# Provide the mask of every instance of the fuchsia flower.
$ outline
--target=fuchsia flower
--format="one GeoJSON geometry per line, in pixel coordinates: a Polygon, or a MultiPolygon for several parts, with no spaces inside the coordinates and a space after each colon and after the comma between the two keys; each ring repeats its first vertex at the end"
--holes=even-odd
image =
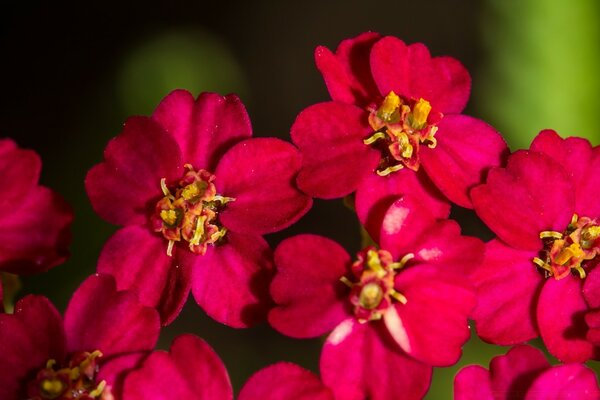
{"type": "Polygon", "coordinates": [[[271,286],[271,293],[277,305],[269,314],[269,321],[274,328],[286,335],[299,338],[316,337],[332,330],[322,351],[320,364],[323,382],[333,390],[336,399],[386,399],[396,395],[409,399],[422,397],[429,387],[432,366],[453,365],[460,357],[462,344],[469,338],[468,316],[475,304],[475,297],[468,281],[462,275],[480,263],[483,256],[483,243],[475,238],[461,236],[458,224],[451,220],[437,221],[420,201],[407,195],[393,204],[385,215],[380,237],[381,250],[370,247],[360,252],[355,263],[342,247],[332,240],[314,235],[301,235],[284,240],[275,251],[276,275],[271,286]]]}
{"type": "Polygon", "coordinates": [[[494,357],[490,363],[489,371],[479,365],[474,365],[463,368],[455,377],[454,396],[455,400],[544,400],[561,399],[594,400],[600,398],[600,391],[597,380],[593,371],[582,364],[570,364],[551,366],[540,350],[530,346],[521,345],[512,348],[506,355],[494,357]]]}
{"type": "Polygon", "coordinates": [[[409,45],[394,37],[382,37],[375,33],[365,33],[341,43],[335,54],[323,46],[316,49],[315,58],[333,101],[313,105],[300,113],[291,130],[292,139],[303,154],[303,166],[298,179],[299,188],[312,196],[322,198],[337,198],[356,191],[357,213],[369,231],[376,231],[385,211],[398,196],[407,193],[415,194],[440,217],[447,217],[449,207],[437,191],[436,187],[450,200],[464,207],[472,207],[467,190],[481,182],[490,167],[500,165],[507,150],[506,144],[498,133],[483,121],[460,114],[466,105],[470,90],[470,75],[458,61],[449,57],[431,57],[426,47],[420,43],[409,45]]]}
{"type": "Polygon", "coordinates": [[[33,151],[21,149],[10,139],[0,139],[0,187],[2,187],[2,196],[0,200],[0,270],[16,274],[25,274],[45,271],[65,261],[69,254],[68,247],[70,240],[70,226],[73,219],[73,214],[68,204],[55,192],[38,184],[41,167],[40,157],[33,151]]]}
{"type": "MultiPolygon", "coordinates": [[[[597,196],[600,183],[597,172],[600,168],[600,148],[591,146],[587,140],[576,138],[561,139],[554,131],[542,131],[534,140],[529,151],[518,151],[510,157],[507,167],[490,170],[487,182],[471,191],[476,213],[499,236],[487,244],[485,260],[474,276],[480,300],[474,314],[478,333],[484,340],[497,344],[516,344],[541,336],[549,351],[564,362],[582,362],[589,359],[600,359],[598,343],[585,339],[589,329],[586,323],[586,313],[600,306],[596,267],[600,259],[600,203],[597,196]]],[[[595,319],[594,314],[588,314],[588,320],[593,326],[595,319]]]]}
{"type": "Polygon", "coordinates": [[[21,400],[25,398],[35,400],[51,399],[62,400],[75,398],[85,400],[97,399],[108,400],[119,398],[120,386],[124,374],[136,365],[149,350],[153,349],[158,337],[160,326],[158,314],[154,309],[141,305],[131,292],[117,291],[113,278],[106,275],[96,275],[87,279],[73,295],[63,319],[46,297],[30,295],[17,302],[14,314],[0,314],[0,397],[4,400],[21,400]]]}
{"type": "Polygon", "coordinates": [[[262,369],[256,373],[246,382],[239,395],[237,400],[287,400],[291,399],[298,400],[334,400],[333,394],[320,380],[315,374],[294,364],[286,362],[281,362],[262,369]]]}
{"type": "Polygon", "coordinates": [[[235,95],[222,96],[212,93],[202,93],[196,101],[187,91],[178,90],[173,92],[162,101],[151,118],[135,117],[127,121],[121,134],[110,142],[105,151],[105,161],[91,169],[86,179],[86,188],[95,210],[107,221],[126,226],[115,233],[105,246],[99,260],[98,271],[114,274],[120,289],[129,288],[138,291],[142,303],[158,307],[164,325],[170,323],[178,314],[191,288],[196,301],[214,319],[233,327],[245,327],[262,319],[269,305],[268,284],[272,268],[271,251],[262,235],[283,229],[298,220],[311,206],[311,199],[298,191],[293,184],[301,162],[300,155],[292,145],[275,138],[251,138],[251,126],[244,107],[235,95]]]}

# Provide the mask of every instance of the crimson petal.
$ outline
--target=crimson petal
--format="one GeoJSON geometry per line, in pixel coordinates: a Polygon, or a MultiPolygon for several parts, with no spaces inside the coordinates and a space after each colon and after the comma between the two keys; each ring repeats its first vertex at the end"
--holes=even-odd
{"type": "Polygon", "coordinates": [[[489,371],[478,365],[472,365],[461,369],[455,377],[454,382],[454,400],[495,400],[491,387],[489,371]]]}
{"type": "Polygon", "coordinates": [[[544,372],[536,379],[527,392],[524,400],[557,400],[566,399],[589,400],[596,400],[600,398],[600,389],[594,371],[581,364],[568,364],[553,367],[544,372]]]}
{"type": "Polygon", "coordinates": [[[41,161],[38,155],[34,151],[18,148],[14,141],[10,139],[0,139],[0,186],[2,189],[2,195],[0,199],[0,217],[11,214],[16,209],[27,199],[30,193],[38,183],[41,167],[41,161]]]}

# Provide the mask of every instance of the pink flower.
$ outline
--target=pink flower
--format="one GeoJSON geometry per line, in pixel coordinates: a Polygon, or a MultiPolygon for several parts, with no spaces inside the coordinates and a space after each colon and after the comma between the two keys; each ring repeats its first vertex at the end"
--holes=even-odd
{"type": "Polygon", "coordinates": [[[262,369],[254,374],[245,384],[241,390],[237,400],[287,400],[291,399],[298,400],[334,400],[332,392],[322,383],[318,377],[311,372],[291,363],[285,362],[281,362],[262,369]]]}
{"type": "Polygon", "coordinates": [[[591,400],[600,398],[600,391],[597,380],[593,371],[582,364],[570,364],[551,366],[540,350],[530,346],[521,345],[512,348],[506,355],[494,357],[490,363],[489,371],[479,365],[473,365],[461,369],[455,378],[454,391],[454,399],[459,400],[501,400],[505,399],[524,400],[554,400],[564,399],[591,400]]]}
{"type": "Polygon", "coordinates": [[[2,195],[0,199],[0,270],[16,274],[25,274],[45,271],[65,261],[69,254],[68,247],[71,238],[70,227],[73,217],[70,206],[55,192],[38,184],[41,166],[40,158],[34,151],[21,149],[10,139],[0,139],[0,187],[2,187],[2,195]]]}
{"type": "Polygon", "coordinates": [[[584,318],[589,309],[598,307],[598,296],[589,292],[585,295],[586,276],[592,275],[600,259],[600,203],[597,196],[600,183],[597,172],[600,167],[600,149],[581,138],[562,139],[553,131],[543,131],[534,140],[529,151],[518,151],[510,157],[507,167],[490,170],[487,183],[473,189],[471,193],[476,212],[498,237],[487,244],[485,260],[473,277],[478,288],[479,300],[474,316],[478,333],[483,339],[492,343],[505,345],[521,343],[540,335],[549,351],[564,362],[579,362],[598,357],[599,348],[585,338],[588,328],[584,318]]]}
{"type": "Polygon", "coordinates": [[[278,139],[262,138],[251,139],[251,126],[244,107],[235,95],[222,96],[212,93],[203,93],[196,100],[186,91],[179,90],[173,92],[162,101],[151,118],[135,117],[127,121],[121,134],[110,142],[105,151],[105,161],[92,168],[86,179],[86,188],[95,210],[106,220],[125,227],[116,232],[103,249],[97,271],[114,274],[120,289],[135,289],[144,304],[157,307],[164,324],[168,324],[178,315],[191,289],[198,304],[214,319],[233,327],[244,327],[263,319],[269,305],[268,284],[271,268],[271,250],[262,235],[283,229],[298,220],[310,207],[311,199],[298,191],[293,184],[301,162],[299,152],[290,144],[278,139]]]}
{"type": "Polygon", "coordinates": [[[587,340],[600,349],[600,268],[595,268],[587,277],[583,287],[583,296],[585,299],[590,310],[585,315],[585,319],[589,329],[586,336],[587,340]]]}
{"type": "Polygon", "coordinates": [[[160,400],[183,399],[206,400],[231,400],[233,396],[232,388],[225,367],[215,352],[204,341],[197,337],[189,334],[183,334],[174,339],[169,352],[159,350],[154,352],[146,358],[140,367],[126,376],[123,385],[123,400],[160,400]]]}
{"type": "Polygon", "coordinates": [[[468,316],[475,304],[475,297],[469,282],[461,276],[480,262],[483,256],[483,244],[477,239],[460,236],[460,227],[452,220],[437,221],[418,200],[406,196],[392,205],[384,218],[379,251],[372,247],[362,250],[354,263],[343,248],[332,240],[317,235],[299,235],[283,241],[275,251],[276,275],[271,286],[271,293],[277,305],[269,314],[269,321],[274,328],[286,335],[299,338],[315,337],[331,331],[323,349],[320,363],[323,382],[333,390],[336,399],[387,399],[392,394],[402,394],[403,398],[422,398],[429,386],[432,366],[446,366],[454,364],[460,357],[462,344],[469,338],[468,316]]]}
{"type": "Polygon", "coordinates": [[[356,191],[357,212],[366,229],[376,231],[383,213],[396,197],[406,193],[417,194],[440,218],[448,215],[447,201],[438,193],[437,188],[450,200],[464,207],[472,207],[468,192],[471,187],[481,182],[488,168],[501,164],[507,149],[505,142],[494,129],[482,121],[460,114],[466,105],[470,90],[470,77],[465,68],[455,59],[448,57],[431,57],[426,47],[420,43],[409,45],[394,37],[384,37],[370,32],[342,42],[335,54],[323,46],[316,49],[315,58],[333,101],[312,105],[300,113],[291,130],[292,139],[303,154],[303,166],[298,179],[299,188],[312,196],[322,198],[334,198],[344,196],[356,191]],[[369,190],[375,185],[378,190],[369,190]]]}
{"type": "Polygon", "coordinates": [[[74,294],[68,306],[63,320],[59,313],[46,297],[30,295],[17,302],[14,314],[0,314],[0,396],[3,400],[42,399],[70,399],[75,391],[81,399],[99,398],[105,400],[119,398],[120,385],[124,373],[135,366],[147,352],[153,348],[158,338],[160,326],[158,314],[154,309],[141,305],[131,292],[117,291],[113,278],[106,275],[96,275],[87,279],[74,294]]]}

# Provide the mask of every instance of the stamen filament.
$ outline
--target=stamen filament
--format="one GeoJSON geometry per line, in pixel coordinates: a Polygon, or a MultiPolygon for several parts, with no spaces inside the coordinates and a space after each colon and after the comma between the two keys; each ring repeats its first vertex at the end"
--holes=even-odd
{"type": "Polygon", "coordinates": [[[174,240],[169,240],[167,248],[167,255],[170,257],[172,257],[172,252],[175,242],[174,240]]]}
{"type": "Polygon", "coordinates": [[[393,289],[392,288],[389,292],[390,296],[402,304],[406,304],[408,300],[407,299],[404,295],[400,293],[393,289]]]}
{"type": "Polygon", "coordinates": [[[383,177],[395,172],[404,168],[404,165],[402,164],[396,164],[398,165],[388,167],[383,170],[377,170],[376,172],[378,175],[383,177]]]}
{"type": "Polygon", "coordinates": [[[363,142],[365,145],[369,145],[377,141],[378,140],[387,138],[386,137],[386,135],[382,132],[377,132],[368,138],[363,140],[363,142]]]}
{"type": "Polygon", "coordinates": [[[88,394],[93,398],[96,398],[102,395],[103,392],[107,384],[105,380],[102,380],[93,391],[88,394]]]}
{"type": "Polygon", "coordinates": [[[555,239],[559,240],[563,238],[563,234],[559,232],[555,231],[542,231],[539,236],[542,239],[555,239]]]}
{"type": "Polygon", "coordinates": [[[342,276],[339,280],[343,283],[350,288],[351,288],[355,285],[351,281],[344,276],[342,276]]]}
{"type": "Polygon", "coordinates": [[[170,192],[166,184],[166,178],[162,178],[160,182],[162,193],[163,191],[163,195],[171,200],[175,200],[175,198],[170,192]]]}

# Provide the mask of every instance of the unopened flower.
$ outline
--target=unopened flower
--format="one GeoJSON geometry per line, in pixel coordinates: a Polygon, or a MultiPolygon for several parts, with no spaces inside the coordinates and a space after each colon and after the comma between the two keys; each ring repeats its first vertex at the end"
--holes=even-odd
{"type": "Polygon", "coordinates": [[[586,340],[588,328],[584,316],[591,309],[599,306],[597,293],[593,294],[593,282],[585,291],[587,277],[593,274],[600,260],[600,203],[597,196],[600,183],[597,172],[600,168],[600,148],[591,146],[587,140],[576,138],[561,139],[554,131],[543,131],[533,141],[530,150],[516,152],[509,159],[506,167],[494,169],[490,172],[486,183],[473,189],[471,193],[476,212],[498,237],[487,244],[485,260],[473,276],[480,296],[474,316],[478,333],[486,341],[502,345],[522,343],[540,335],[549,351],[564,362],[580,362],[599,356],[598,345],[586,340]]]}
{"type": "Polygon", "coordinates": [[[475,304],[475,295],[464,273],[476,266],[483,258],[483,244],[478,239],[461,236],[459,227],[453,220],[437,221],[417,199],[406,196],[391,206],[384,219],[379,249],[372,247],[360,251],[355,262],[339,244],[329,239],[314,235],[301,235],[284,240],[275,251],[276,275],[271,286],[271,293],[277,305],[269,314],[269,321],[274,328],[289,336],[301,338],[315,337],[331,331],[323,349],[320,362],[323,382],[333,390],[336,399],[386,399],[397,395],[409,399],[422,397],[429,387],[432,366],[446,366],[454,364],[460,356],[462,344],[469,338],[468,316],[475,304]]]}
{"type": "Polygon", "coordinates": [[[597,379],[593,371],[582,364],[568,364],[551,366],[541,351],[533,347],[525,345],[514,346],[506,355],[495,357],[491,360],[489,370],[477,365],[468,366],[460,370],[455,378],[454,389],[454,400],[537,400],[562,399],[595,400],[600,398],[600,390],[597,379]]]}
{"type": "Polygon", "coordinates": [[[131,292],[117,291],[113,278],[106,275],[96,275],[87,279],[74,294],[68,306],[63,320],[59,313],[46,297],[30,295],[17,302],[14,314],[0,314],[0,397],[4,400],[20,400],[24,399],[41,400],[93,399],[110,400],[119,399],[121,383],[125,372],[135,367],[144,356],[152,349],[157,341],[160,327],[159,316],[154,309],[141,305],[131,292]]]}
{"type": "Polygon", "coordinates": [[[311,199],[294,188],[294,179],[300,167],[300,154],[291,144],[272,138],[250,138],[252,133],[249,120],[243,105],[235,95],[222,96],[212,93],[203,93],[196,100],[186,91],[178,90],[173,92],[162,101],[151,118],[135,117],[126,122],[122,133],[110,142],[105,151],[105,160],[91,169],[86,179],[86,188],[95,210],[106,220],[125,227],[116,232],[103,249],[98,266],[98,271],[111,273],[116,277],[119,287],[135,289],[144,303],[158,308],[164,324],[171,322],[178,314],[191,289],[196,300],[211,317],[230,326],[244,327],[263,319],[269,303],[268,283],[271,272],[271,250],[262,235],[283,229],[301,217],[311,205],[311,199]]]}
{"type": "Polygon", "coordinates": [[[63,262],[69,256],[68,247],[70,240],[70,226],[73,219],[71,208],[58,194],[48,188],[38,184],[41,166],[40,158],[34,151],[21,149],[11,139],[0,139],[0,184],[2,196],[0,196],[0,270],[16,274],[24,274],[45,271],[63,262]]]}

